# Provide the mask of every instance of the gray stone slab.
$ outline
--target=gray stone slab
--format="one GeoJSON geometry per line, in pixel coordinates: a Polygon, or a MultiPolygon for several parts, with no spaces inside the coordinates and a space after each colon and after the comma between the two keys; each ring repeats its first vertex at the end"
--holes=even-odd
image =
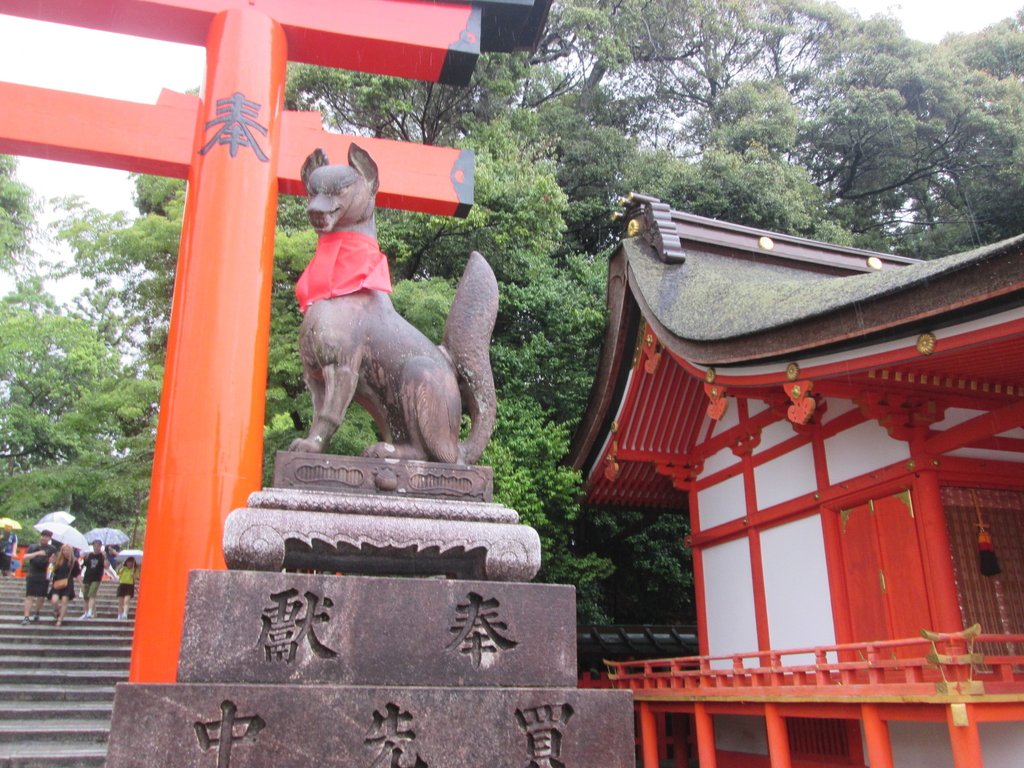
{"type": "Polygon", "coordinates": [[[274,486],[280,488],[315,490],[362,494],[391,493],[408,496],[485,501],[491,501],[493,493],[493,472],[490,467],[461,465],[424,461],[366,458],[302,452],[280,451],[275,455],[274,486]]]}
{"type": "Polygon", "coordinates": [[[215,768],[307,768],[311,766],[343,766],[357,768],[629,768],[635,767],[632,698],[628,691],[563,689],[397,688],[199,684],[121,684],[117,689],[106,768],[215,768]]]}
{"type": "Polygon", "coordinates": [[[511,583],[225,571],[193,571],[190,575],[177,680],[184,682],[236,682],[475,686],[573,686],[577,683],[575,590],[570,586],[511,583]]]}
{"type": "Polygon", "coordinates": [[[497,503],[467,500],[433,499],[393,495],[371,495],[343,494],[318,490],[300,489],[268,488],[250,494],[246,504],[251,508],[366,515],[382,517],[407,517],[459,521],[506,523],[514,524],[519,522],[519,516],[516,511],[497,503]]]}
{"type": "Polygon", "coordinates": [[[374,575],[438,575],[467,579],[528,582],[537,574],[542,559],[538,534],[527,525],[460,520],[309,511],[290,509],[243,508],[232,511],[225,521],[223,540],[224,556],[229,569],[275,571],[285,569],[330,571],[374,575]]]}

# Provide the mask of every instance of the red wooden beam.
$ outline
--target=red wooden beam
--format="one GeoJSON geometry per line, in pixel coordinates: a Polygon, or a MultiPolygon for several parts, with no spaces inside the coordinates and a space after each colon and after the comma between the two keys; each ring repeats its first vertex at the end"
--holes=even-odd
{"type": "Polygon", "coordinates": [[[286,34],[289,60],[330,67],[461,85],[468,83],[480,51],[481,11],[473,6],[405,0],[260,0],[258,5],[252,0],[63,0],[59,2],[41,2],[37,0],[0,0],[0,13],[179,43],[205,46],[211,22],[217,13],[233,9],[255,9],[279,22],[286,34]]]}
{"type": "MultiPolygon", "coordinates": [[[[0,111],[0,153],[108,167],[137,173],[186,178],[193,158],[193,144],[201,102],[199,98],[163,90],[156,106],[0,82],[0,104],[8,105],[0,111]]],[[[281,145],[277,167],[279,192],[299,195],[306,194],[298,174],[307,155],[319,146],[336,162],[344,162],[353,139],[372,155],[380,170],[379,204],[386,207],[443,215],[466,215],[473,203],[473,155],[469,151],[334,134],[322,130],[319,112],[284,112],[281,145]]]]}
{"type": "Polygon", "coordinates": [[[925,441],[922,446],[924,452],[930,455],[939,455],[1024,425],[1024,399],[976,417],[936,434],[925,441]]]}

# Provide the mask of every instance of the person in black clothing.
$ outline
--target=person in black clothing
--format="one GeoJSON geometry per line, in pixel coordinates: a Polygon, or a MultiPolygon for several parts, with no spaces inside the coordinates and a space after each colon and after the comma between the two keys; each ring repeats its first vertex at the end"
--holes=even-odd
{"type": "Polygon", "coordinates": [[[0,577],[8,578],[12,570],[12,561],[17,549],[18,539],[10,524],[6,524],[2,532],[0,532],[0,577]]]}
{"type": "Polygon", "coordinates": [[[75,597],[75,578],[80,574],[81,569],[71,544],[64,544],[60,549],[55,559],[50,592],[50,598],[55,610],[55,626],[61,626],[70,600],[75,597]]]}
{"type": "Polygon", "coordinates": [[[93,619],[93,611],[100,583],[105,572],[113,579],[117,578],[115,573],[109,566],[102,550],[102,541],[97,539],[92,542],[92,551],[85,555],[82,562],[84,574],[82,579],[83,589],[83,595],[85,602],[84,611],[80,619],[93,619]]]}
{"type": "Polygon", "coordinates": [[[28,624],[32,605],[34,602],[34,620],[38,622],[43,600],[47,594],[48,584],[47,573],[50,557],[58,550],[51,543],[52,532],[48,530],[40,531],[40,539],[38,543],[29,546],[24,555],[24,566],[27,572],[26,585],[26,595],[24,601],[24,617],[21,624],[28,624]]]}

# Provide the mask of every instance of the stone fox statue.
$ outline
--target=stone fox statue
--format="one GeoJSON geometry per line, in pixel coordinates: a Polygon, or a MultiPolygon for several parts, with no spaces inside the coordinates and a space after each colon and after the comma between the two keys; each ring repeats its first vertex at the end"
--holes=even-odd
{"type": "Polygon", "coordinates": [[[300,330],[299,345],[305,380],[313,399],[313,419],[309,435],[290,444],[293,451],[323,452],[354,399],[373,416],[383,440],[363,451],[365,456],[472,464],[481,456],[495,424],[496,398],[488,350],[498,305],[497,283],[490,267],[481,255],[473,251],[458,286],[440,347],[435,345],[396,312],[388,295],[391,289],[386,258],[377,248],[374,212],[379,170],[368,153],[352,143],[348,154],[349,165],[330,165],[326,154],[319,148],[307,158],[300,173],[308,194],[307,216],[319,236],[317,253],[295,287],[305,317],[300,330]],[[464,443],[459,441],[463,402],[473,425],[464,443]]]}

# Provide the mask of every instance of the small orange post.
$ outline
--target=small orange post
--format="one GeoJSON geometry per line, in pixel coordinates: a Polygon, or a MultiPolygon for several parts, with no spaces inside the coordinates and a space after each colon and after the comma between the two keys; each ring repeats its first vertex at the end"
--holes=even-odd
{"type": "Polygon", "coordinates": [[[698,762],[701,768],[717,768],[717,755],[715,743],[714,728],[712,715],[708,712],[704,703],[695,701],[694,708],[694,717],[697,742],[698,762]]]}
{"type": "Polygon", "coordinates": [[[861,706],[861,715],[864,726],[864,731],[869,763],[873,768],[893,768],[893,761],[888,726],[875,705],[865,704],[861,706]]]}
{"type": "Polygon", "coordinates": [[[639,714],[641,733],[642,764],[644,768],[658,768],[659,762],[658,730],[655,715],[649,703],[642,701],[639,705],[639,714]]]}
{"type": "Polygon", "coordinates": [[[765,704],[765,719],[771,768],[792,768],[792,763],[787,729],[785,718],[780,715],[777,705],[771,704],[765,704]]]}
{"type": "Polygon", "coordinates": [[[972,705],[964,703],[953,703],[946,708],[947,721],[953,758],[954,768],[977,768],[984,765],[980,736],[977,723],[973,716],[972,705]]]}
{"type": "Polygon", "coordinates": [[[191,569],[224,569],[221,545],[223,520],[232,509],[245,505],[248,494],[261,486],[263,432],[278,175],[276,164],[283,107],[287,55],[284,31],[273,19],[245,7],[216,14],[209,30],[205,89],[196,134],[176,276],[149,507],[143,572],[129,679],[137,683],[174,682],[183,622],[187,577],[191,569]]]}

